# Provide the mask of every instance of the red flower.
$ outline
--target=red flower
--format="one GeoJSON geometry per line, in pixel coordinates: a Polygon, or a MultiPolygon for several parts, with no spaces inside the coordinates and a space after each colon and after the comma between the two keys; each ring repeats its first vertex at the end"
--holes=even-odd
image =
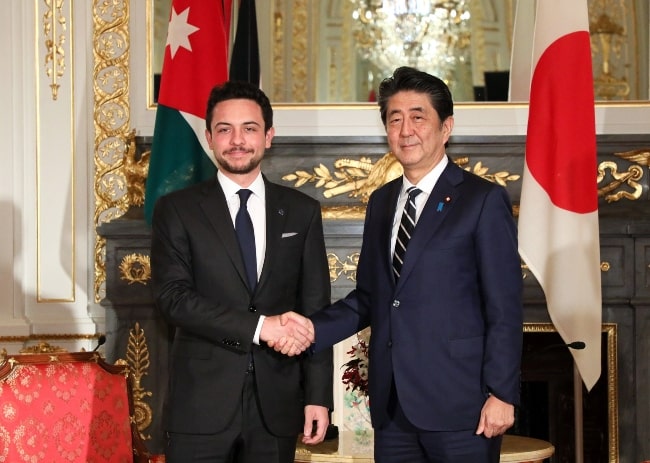
{"type": "Polygon", "coordinates": [[[346,353],[353,358],[344,364],[345,369],[342,376],[342,381],[346,386],[346,390],[358,391],[362,394],[368,396],[368,356],[369,330],[365,330],[358,334],[358,343],[351,348],[352,349],[346,353]]]}

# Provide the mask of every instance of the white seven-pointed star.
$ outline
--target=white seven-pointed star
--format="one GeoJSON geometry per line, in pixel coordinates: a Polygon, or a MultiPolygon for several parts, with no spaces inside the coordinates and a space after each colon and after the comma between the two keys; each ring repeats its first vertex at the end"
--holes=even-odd
{"type": "Polygon", "coordinates": [[[192,50],[188,36],[200,29],[193,25],[188,23],[188,17],[190,8],[189,7],[179,14],[172,7],[171,17],[168,29],[167,45],[169,45],[172,59],[180,46],[190,51],[192,50]]]}

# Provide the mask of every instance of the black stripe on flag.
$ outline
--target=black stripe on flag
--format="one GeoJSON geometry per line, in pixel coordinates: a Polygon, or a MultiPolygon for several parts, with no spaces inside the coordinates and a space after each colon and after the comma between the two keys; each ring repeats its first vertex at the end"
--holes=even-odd
{"type": "Polygon", "coordinates": [[[238,17],[237,29],[231,58],[229,79],[235,81],[246,81],[259,86],[260,78],[260,63],[258,37],[256,15],[255,0],[241,0],[238,17]]]}

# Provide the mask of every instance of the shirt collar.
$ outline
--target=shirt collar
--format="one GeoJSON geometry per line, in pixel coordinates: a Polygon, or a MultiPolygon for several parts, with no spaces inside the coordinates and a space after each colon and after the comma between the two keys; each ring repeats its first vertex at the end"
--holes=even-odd
{"type": "Polygon", "coordinates": [[[447,166],[449,161],[447,156],[445,154],[438,164],[419,181],[417,185],[414,185],[403,175],[402,190],[400,195],[404,195],[407,189],[413,186],[417,186],[422,191],[428,195],[430,195],[434,187],[442,173],[447,166]]]}
{"type": "MultiPolygon", "coordinates": [[[[228,199],[238,194],[237,193],[242,187],[230,179],[218,170],[217,173],[217,178],[221,186],[227,200],[228,199]]],[[[260,173],[251,184],[246,188],[252,191],[253,195],[265,200],[265,189],[263,177],[260,173]]]]}

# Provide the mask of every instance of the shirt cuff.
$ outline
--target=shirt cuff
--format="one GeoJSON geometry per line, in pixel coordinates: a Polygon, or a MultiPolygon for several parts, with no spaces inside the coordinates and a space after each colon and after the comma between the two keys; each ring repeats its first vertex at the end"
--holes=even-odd
{"type": "Polygon", "coordinates": [[[257,345],[260,345],[260,339],[259,339],[262,326],[266,317],[264,315],[260,315],[255,333],[254,334],[253,343],[257,345]]]}

